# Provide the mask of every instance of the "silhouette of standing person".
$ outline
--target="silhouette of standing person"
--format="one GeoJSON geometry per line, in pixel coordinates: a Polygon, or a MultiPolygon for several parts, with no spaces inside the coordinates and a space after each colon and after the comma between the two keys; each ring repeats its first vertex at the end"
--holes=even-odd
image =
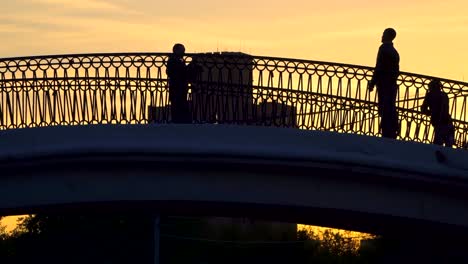
{"type": "Polygon", "coordinates": [[[169,99],[171,103],[171,114],[173,123],[191,123],[189,107],[187,99],[188,89],[188,70],[183,57],[185,54],[185,47],[181,44],[175,44],[173,48],[173,53],[169,56],[166,73],[167,73],[169,80],[169,99]]]}
{"type": "Polygon", "coordinates": [[[382,40],[382,44],[379,49],[377,57],[377,61],[372,80],[369,84],[368,88],[372,92],[375,86],[377,86],[378,104],[378,111],[381,118],[381,124],[382,136],[388,138],[396,139],[398,132],[398,115],[396,107],[396,98],[398,89],[397,80],[399,73],[399,64],[400,58],[399,54],[392,44],[396,36],[396,31],[391,28],[387,28],[383,33],[382,40]]]}
{"type": "Polygon", "coordinates": [[[451,117],[449,111],[449,100],[447,95],[442,89],[442,83],[438,80],[433,80],[428,84],[429,88],[427,92],[423,103],[421,107],[421,111],[425,114],[430,115],[431,123],[434,128],[434,139],[433,143],[439,145],[444,145],[450,148],[454,143],[454,128],[451,117]]]}

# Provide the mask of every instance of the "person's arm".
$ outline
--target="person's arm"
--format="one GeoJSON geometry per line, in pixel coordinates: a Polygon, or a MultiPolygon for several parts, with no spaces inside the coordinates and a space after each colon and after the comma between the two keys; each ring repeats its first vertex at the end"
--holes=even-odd
{"type": "Polygon", "coordinates": [[[429,100],[430,94],[431,93],[427,92],[422,105],[421,108],[421,112],[426,115],[430,115],[431,112],[429,106],[429,100]]]}
{"type": "Polygon", "coordinates": [[[451,120],[450,110],[449,103],[449,99],[446,93],[444,91],[443,94],[443,104],[441,108],[441,111],[443,111],[444,116],[446,113],[448,121],[449,120],[451,120]]]}

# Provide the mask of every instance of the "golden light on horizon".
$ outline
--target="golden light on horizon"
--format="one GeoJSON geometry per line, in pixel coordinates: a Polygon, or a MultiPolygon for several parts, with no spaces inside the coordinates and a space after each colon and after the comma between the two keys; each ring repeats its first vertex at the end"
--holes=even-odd
{"type": "Polygon", "coordinates": [[[22,218],[26,217],[28,215],[19,215],[17,216],[7,216],[1,219],[0,222],[0,226],[4,226],[5,227],[5,231],[8,233],[12,232],[18,225],[18,221],[22,218]]]}
{"type": "Polygon", "coordinates": [[[311,232],[320,237],[323,237],[324,232],[330,231],[341,235],[346,238],[351,238],[360,241],[362,240],[375,238],[375,235],[370,234],[356,231],[346,230],[327,227],[315,226],[311,225],[299,224],[297,226],[298,231],[304,231],[311,232]]]}
{"type": "MultiPolygon", "coordinates": [[[[359,241],[365,239],[375,238],[375,236],[370,234],[354,231],[335,229],[326,227],[314,226],[310,225],[298,224],[296,229],[299,231],[305,231],[312,232],[320,237],[324,232],[329,231],[340,234],[345,237],[350,238],[350,237],[359,241]]],[[[25,217],[29,215],[19,215],[17,216],[7,216],[3,218],[0,222],[0,226],[5,226],[8,233],[12,232],[18,225],[18,221],[25,217]]]]}

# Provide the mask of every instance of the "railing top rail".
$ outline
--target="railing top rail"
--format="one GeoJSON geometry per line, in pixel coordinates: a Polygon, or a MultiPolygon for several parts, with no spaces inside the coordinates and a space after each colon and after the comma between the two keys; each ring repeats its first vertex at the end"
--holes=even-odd
{"type": "MultiPolygon", "coordinates": [[[[93,57],[106,56],[166,56],[170,54],[171,53],[163,52],[123,52],[121,53],[89,53],[67,54],[45,55],[26,56],[10,57],[8,57],[0,58],[0,62],[3,61],[21,60],[42,59],[48,59],[68,57],[88,57],[95,56],[93,57]]],[[[187,54],[189,56],[193,54],[187,54]]]]}
{"type": "MultiPolygon", "coordinates": [[[[163,52],[126,52],[122,53],[94,53],[72,54],[44,55],[30,56],[10,57],[0,58],[0,62],[20,60],[29,60],[48,59],[67,58],[90,57],[113,57],[118,56],[122,57],[127,56],[167,56],[171,53],[163,52]]],[[[240,55],[238,56],[243,56],[247,55],[256,60],[271,60],[286,61],[296,63],[318,64],[341,67],[355,68],[368,71],[373,71],[374,68],[370,66],[342,63],[303,59],[274,57],[272,56],[252,55],[246,54],[240,55]]],[[[467,87],[468,90],[468,82],[433,76],[403,71],[401,71],[399,75],[405,75],[423,79],[432,79],[436,78],[444,82],[467,87]]],[[[187,56],[191,56],[201,54],[199,53],[187,53],[187,56]]],[[[236,53],[230,53],[231,56],[236,56],[236,53]]],[[[201,53],[204,54],[209,54],[211,53],[201,53]]],[[[218,54],[216,52],[211,54],[218,54]]]]}

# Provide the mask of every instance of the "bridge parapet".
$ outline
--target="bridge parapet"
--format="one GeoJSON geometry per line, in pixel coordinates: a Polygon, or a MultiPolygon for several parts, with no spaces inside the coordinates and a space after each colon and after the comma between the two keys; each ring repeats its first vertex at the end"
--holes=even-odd
{"type": "Polygon", "coordinates": [[[141,209],[188,215],[192,213],[210,216],[240,216],[334,227],[373,233],[387,233],[431,230],[431,236],[436,229],[446,235],[449,229],[458,234],[468,232],[468,180],[466,159],[468,152],[435,146],[348,134],[277,128],[224,125],[97,125],[52,127],[1,131],[0,150],[0,215],[37,213],[43,211],[71,211],[97,207],[100,211],[115,208],[123,210],[141,209]],[[446,157],[445,163],[436,159],[436,150],[446,157]]]}

